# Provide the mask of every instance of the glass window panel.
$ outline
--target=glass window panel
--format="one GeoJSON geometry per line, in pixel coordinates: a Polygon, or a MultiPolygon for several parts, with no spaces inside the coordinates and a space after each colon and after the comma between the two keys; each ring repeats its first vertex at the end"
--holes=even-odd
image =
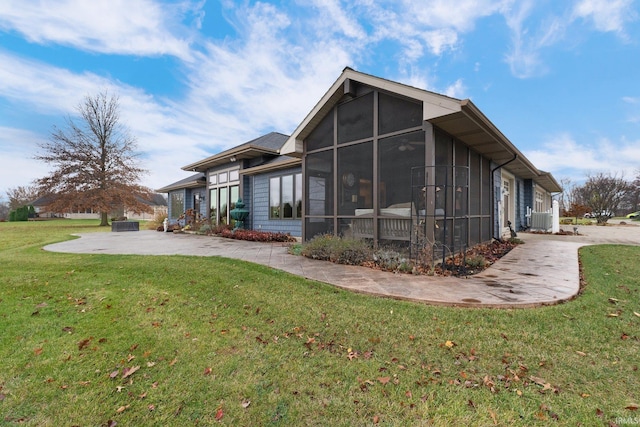
{"type": "Polygon", "coordinates": [[[373,177],[373,142],[369,142],[341,148],[338,151],[338,196],[339,202],[338,215],[355,215],[367,209],[371,210],[373,207],[373,191],[372,187],[373,177]]]}
{"type": "Polygon", "coordinates": [[[418,131],[379,140],[378,162],[379,178],[378,188],[379,208],[405,209],[411,207],[412,198],[411,179],[412,167],[425,167],[425,135],[423,131],[418,131]]]}
{"type": "Polygon", "coordinates": [[[409,128],[420,126],[422,125],[422,103],[410,101],[383,93],[379,93],[379,133],[384,134],[409,128]]]}
{"type": "Polygon", "coordinates": [[[367,138],[373,136],[373,92],[338,106],[338,143],[342,143],[367,138]]]}
{"type": "Polygon", "coordinates": [[[270,212],[269,217],[272,219],[281,219],[280,190],[280,177],[271,177],[270,182],[269,188],[270,212]]]}
{"type": "MultiPolygon", "coordinates": [[[[230,195],[229,208],[229,212],[234,209],[239,198],[239,187],[240,186],[237,185],[229,187],[230,195]]],[[[233,220],[230,216],[230,225],[235,226],[235,220],[233,220]]]]}
{"type": "Polygon", "coordinates": [[[209,176],[210,184],[214,184],[213,185],[217,184],[217,174],[215,173],[211,173],[209,176]]]}
{"type": "Polygon", "coordinates": [[[334,214],[333,209],[333,151],[329,150],[312,154],[306,156],[306,200],[306,216],[328,216],[334,214]]]}
{"type": "Polygon", "coordinates": [[[305,140],[306,144],[306,150],[310,151],[326,147],[333,145],[334,135],[334,122],[333,118],[334,116],[333,112],[328,113],[305,140]]]}
{"type": "Polygon", "coordinates": [[[218,224],[228,224],[228,187],[220,187],[219,190],[219,207],[218,224]]]}
{"type": "Polygon", "coordinates": [[[302,174],[300,173],[295,175],[295,205],[296,211],[295,218],[302,218],[302,174]]]}
{"type": "Polygon", "coordinates": [[[216,189],[211,189],[210,192],[210,217],[213,223],[217,225],[218,215],[218,190],[216,189]]]}
{"type": "Polygon", "coordinates": [[[233,171],[229,171],[229,181],[238,181],[239,179],[239,171],[237,170],[231,170],[233,171]]]}
{"type": "Polygon", "coordinates": [[[225,183],[228,181],[228,176],[227,172],[221,172],[223,173],[219,173],[218,177],[218,181],[220,184],[225,183]]]}
{"type": "Polygon", "coordinates": [[[184,192],[177,192],[175,193],[171,193],[171,217],[175,219],[179,217],[185,211],[184,206],[184,192]]]}
{"type": "Polygon", "coordinates": [[[289,219],[294,217],[294,185],[293,175],[287,175],[281,177],[282,185],[282,194],[281,198],[282,202],[282,218],[287,218],[289,219]]]}

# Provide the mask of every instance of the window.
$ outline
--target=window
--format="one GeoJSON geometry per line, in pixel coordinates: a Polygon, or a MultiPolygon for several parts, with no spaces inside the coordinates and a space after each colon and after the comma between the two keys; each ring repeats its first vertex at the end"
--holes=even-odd
{"type": "Polygon", "coordinates": [[[269,219],[292,219],[301,217],[302,195],[302,173],[292,175],[287,175],[270,178],[269,185],[269,206],[270,204],[269,215],[269,219]]]}
{"type": "Polygon", "coordinates": [[[542,193],[536,190],[535,195],[535,212],[542,212],[544,211],[543,198],[542,193]]]}
{"type": "Polygon", "coordinates": [[[210,218],[213,224],[226,224],[233,225],[234,221],[230,217],[230,211],[235,208],[235,205],[239,197],[239,185],[237,185],[239,178],[239,169],[226,170],[210,173],[209,191],[210,193],[210,218]]]}
{"type": "Polygon", "coordinates": [[[177,192],[175,193],[171,193],[170,207],[171,209],[171,218],[178,218],[184,211],[184,192],[177,192]]]}

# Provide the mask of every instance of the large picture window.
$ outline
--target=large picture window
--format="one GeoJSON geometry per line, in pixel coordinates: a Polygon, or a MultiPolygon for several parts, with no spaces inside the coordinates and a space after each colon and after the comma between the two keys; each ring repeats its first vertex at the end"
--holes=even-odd
{"type": "Polygon", "coordinates": [[[239,169],[233,169],[213,172],[209,173],[210,214],[210,219],[214,225],[233,225],[234,221],[230,217],[230,211],[234,208],[239,196],[239,169]]]}
{"type": "Polygon", "coordinates": [[[302,214],[302,174],[299,173],[294,175],[287,175],[274,177],[270,178],[269,185],[269,198],[270,204],[269,215],[270,219],[294,219],[301,218],[302,214]]]}

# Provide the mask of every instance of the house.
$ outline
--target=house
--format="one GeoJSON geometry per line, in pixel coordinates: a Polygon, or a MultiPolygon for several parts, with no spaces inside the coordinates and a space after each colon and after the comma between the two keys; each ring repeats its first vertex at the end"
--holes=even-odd
{"type": "MultiPolygon", "coordinates": [[[[460,100],[345,68],[340,76],[290,136],[271,133],[182,168],[203,174],[198,191],[205,194],[207,208],[199,208],[216,223],[229,223],[228,211],[240,194],[252,214],[246,227],[271,231],[287,231],[308,240],[319,234],[332,234],[371,239],[375,244],[425,247],[452,252],[508,235],[510,223],[515,229],[527,228],[530,213],[550,210],[552,194],[562,190],[551,174],[538,170],[494,124],[468,99],[460,100]]],[[[189,187],[175,184],[160,190],[169,190],[170,200],[176,192],[185,200],[184,208],[189,207],[189,187]]]]}
{"type": "Polygon", "coordinates": [[[186,209],[193,209],[204,218],[210,218],[213,224],[234,224],[230,214],[238,199],[242,199],[250,213],[244,224],[246,228],[275,232],[284,232],[296,236],[301,236],[302,199],[302,181],[301,162],[299,158],[279,154],[279,150],[289,137],[274,131],[265,135],[199,161],[183,167],[185,171],[197,172],[196,174],[157,190],[169,194],[169,223],[175,223],[186,209]]]}

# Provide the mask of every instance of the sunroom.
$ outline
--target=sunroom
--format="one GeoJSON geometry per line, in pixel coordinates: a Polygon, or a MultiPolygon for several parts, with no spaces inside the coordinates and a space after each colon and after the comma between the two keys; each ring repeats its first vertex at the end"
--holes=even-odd
{"type": "MultiPolygon", "coordinates": [[[[342,236],[371,239],[374,244],[412,247],[454,253],[502,234],[499,198],[501,185],[500,170],[506,168],[519,183],[529,180],[548,193],[561,190],[551,175],[537,170],[497,128],[468,100],[459,100],[362,73],[346,68],[339,78],[288,139],[279,153],[302,157],[305,195],[303,211],[303,238],[308,240],[319,234],[331,233],[342,236]]],[[[513,197],[510,201],[512,214],[524,209],[525,199],[513,197]]]]}

